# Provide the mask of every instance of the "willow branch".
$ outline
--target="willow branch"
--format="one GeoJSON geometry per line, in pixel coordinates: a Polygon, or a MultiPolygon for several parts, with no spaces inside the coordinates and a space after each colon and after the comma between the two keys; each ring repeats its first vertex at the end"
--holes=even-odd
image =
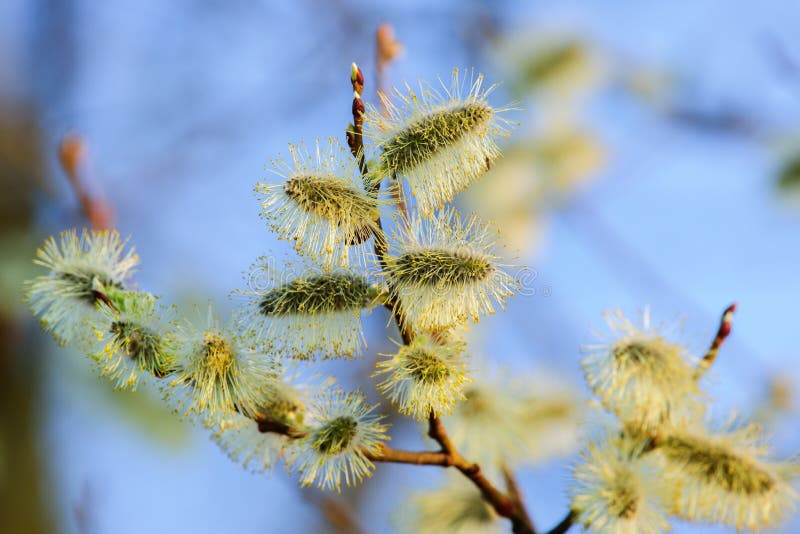
{"type": "Polygon", "coordinates": [[[715,337],[712,342],[708,350],[702,360],[698,363],[696,371],[696,377],[699,378],[709,369],[716,359],[720,348],[727,338],[731,331],[733,315],[737,307],[735,302],[725,309],[721,317],[719,327],[715,337]]]}
{"type": "Polygon", "coordinates": [[[515,534],[535,534],[536,532],[523,510],[515,505],[512,499],[499,490],[484,476],[479,464],[467,461],[457,450],[450,439],[442,422],[433,412],[429,418],[429,428],[428,435],[440,445],[443,452],[452,457],[453,465],[477,487],[485,501],[490,504],[497,514],[510,520],[515,534]]]}
{"type": "Polygon", "coordinates": [[[577,518],[577,514],[571,509],[561,522],[545,534],[563,534],[567,532],[575,523],[577,518]]]}
{"type": "Polygon", "coordinates": [[[526,507],[517,481],[513,473],[508,466],[502,465],[502,471],[508,493],[511,500],[514,505],[523,517],[528,525],[529,525],[535,530],[534,524],[526,507]]]}
{"type": "MultiPolygon", "coordinates": [[[[440,445],[442,451],[437,453],[401,451],[397,451],[384,446],[379,454],[368,451],[362,451],[366,456],[374,461],[406,463],[421,465],[437,465],[445,467],[454,466],[477,487],[486,502],[491,505],[497,514],[511,520],[514,534],[536,534],[523,508],[515,505],[514,501],[493,485],[483,474],[479,465],[468,461],[460,454],[451,441],[440,419],[432,413],[429,419],[429,436],[440,445]]],[[[363,149],[363,116],[365,107],[361,99],[364,87],[364,75],[354,62],[351,72],[351,82],[354,92],[354,98],[352,106],[353,119],[352,128],[347,130],[347,141],[353,156],[357,159],[364,183],[370,193],[377,195],[380,187],[380,181],[370,177],[363,149]]],[[[410,344],[414,337],[403,314],[401,302],[391,300],[385,304],[392,312],[393,317],[400,331],[404,344],[410,344]]],[[[386,264],[387,244],[380,216],[376,220],[379,230],[374,237],[374,251],[381,267],[385,272],[386,264]]],[[[394,293],[389,282],[390,295],[394,293]]]]}
{"type": "Polygon", "coordinates": [[[440,466],[441,467],[449,467],[453,465],[452,458],[447,454],[443,452],[424,451],[418,452],[393,449],[382,443],[379,452],[366,451],[362,451],[367,458],[374,462],[440,466]]]}

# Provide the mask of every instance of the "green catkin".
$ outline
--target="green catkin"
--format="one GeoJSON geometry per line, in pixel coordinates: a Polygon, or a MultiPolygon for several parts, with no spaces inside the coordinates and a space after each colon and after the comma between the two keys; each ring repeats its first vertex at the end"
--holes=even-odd
{"type": "Polygon", "coordinates": [[[366,279],[353,274],[332,272],[296,279],[286,284],[276,287],[264,295],[258,303],[258,309],[261,314],[271,316],[282,316],[294,314],[303,314],[312,315],[320,313],[331,313],[364,308],[370,303],[374,294],[374,290],[366,279]]]}
{"type": "Polygon", "coordinates": [[[326,455],[335,455],[340,453],[345,450],[357,434],[358,423],[353,417],[347,416],[340,416],[327,423],[318,433],[315,441],[313,447],[319,452],[326,455]]]}
{"type": "Polygon", "coordinates": [[[435,286],[443,284],[452,285],[458,285],[485,280],[494,270],[493,264],[484,258],[474,256],[468,252],[456,250],[452,251],[448,250],[427,249],[410,252],[403,254],[393,261],[393,275],[400,280],[415,281],[418,285],[435,286]]]}
{"type": "Polygon", "coordinates": [[[154,331],[129,321],[116,321],[111,324],[110,332],[118,343],[122,344],[128,355],[139,363],[142,368],[153,369],[155,376],[164,376],[170,371],[164,368],[161,362],[162,346],[161,336],[154,331]]]}
{"type": "Polygon", "coordinates": [[[766,472],[723,447],[681,436],[673,436],[666,439],[660,448],[664,454],[673,461],[684,462],[688,470],[712,484],[716,484],[726,491],[754,496],[767,493],[777,486],[775,480],[766,472]]]}
{"type": "Polygon", "coordinates": [[[284,185],[284,190],[287,196],[295,202],[302,209],[327,219],[336,220],[346,213],[377,213],[377,203],[362,192],[355,190],[344,183],[336,181],[335,177],[328,175],[324,176],[305,175],[289,178],[284,185]]]}
{"type": "Polygon", "coordinates": [[[453,109],[438,111],[423,117],[401,130],[384,145],[383,159],[387,167],[401,173],[408,172],[422,161],[433,158],[439,151],[452,145],[471,132],[488,124],[494,116],[493,109],[483,102],[471,102],[453,109]]]}

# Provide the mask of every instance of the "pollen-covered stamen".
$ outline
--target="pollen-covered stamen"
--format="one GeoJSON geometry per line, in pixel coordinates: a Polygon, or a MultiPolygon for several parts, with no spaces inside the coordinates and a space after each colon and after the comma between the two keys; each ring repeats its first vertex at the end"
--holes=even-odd
{"type": "Polygon", "coordinates": [[[493,263],[469,251],[426,249],[421,249],[403,254],[393,260],[393,274],[399,282],[412,284],[420,286],[459,285],[485,280],[495,271],[493,263]]]}
{"type": "Polygon", "coordinates": [[[639,341],[630,341],[632,342],[622,343],[613,348],[613,355],[617,362],[622,366],[633,365],[633,366],[650,362],[654,362],[662,358],[662,355],[650,344],[639,341]]]}
{"type": "Polygon", "coordinates": [[[451,368],[436,355],[423,349],[410,352],[407,356],[407,360],[406,367],[410,375],[417,381],[427,384],[433,384],[438,383],[450,376],[451,372],[451,368]]]}
{"type": "Polygon", "coordinates": [[[123,345],[124,349],[128,355],[139,363],[141,367],[154,370],[158,377],[169,371],[161,366],[161,336],[155,332],[130,321],[114,321],[110,327],[110,331],[118,342],[123,345]]]}
{"type": "Polygon", "coordinates": [[[316,437],[312,445],[315,450],[325,455],[336,455],[346,450],[357,434],[358,424],[356,420],[350,416],[340,416],[329,422],[317,432],[316,437]]]}
{"type": "Polygon", "coordinates": [[[422,161],[430,159],[443,149],[453,145],[465,135],[489,124],[494,115],[494,109],[482,102],[470,102],[459,107],[438,111],[422,117],[408,125],[385,143],[383,159],[387,167],[402,173],[409,171],[422,161]]]}
{"type": "Polygon", "coordinates": [[[229,341],[224,337],[214,333],[206,333],[203,342],[203,359],[202,363],[205,370],[210,373],[217,376],[220,380],[230,375],[235,360],[232,347],[229,341]]]}
{"type": "Polygon", "coordinates": [[[727,491],[751,496],[762,495],[770,491],[776,487],[776,482],[771,475],[748,460],[735,454],[727,448],[709,442],[692,439],[690,437],[674,436],[664,440],[660,448],[667,457],[674,461],[682,463],[687,471],[711,484],[717,485],[727,491]]]}
{"type": "Polygon", "coordinates": [[[377,203],[363,192],[355,190],[335,177],[328,175],[302,175],[290,177],[284,184],[284,190],[287,196],[297,203],[304,210],[334,221],[347,217],[360,214],[366,216],[373,213],[377,216],[377,203]]]}
{"type": "Polygon", "coordinates": [[[632,518],[636,515],[641,499],[641,494],[639,488],[633,485],[630,479],[621,477],[615,481],[615,486],[609,489],[608,509],[609,513],[621,519],[628,519],[632,518]]]}
{"type": "Polygon", "coordinates": [[[259,313],[270,316],[280,316],[304,314],[308,315],[356,310],[367,307],[374,296],[374,290],[366,279],[350,273],[333,272],[298,278],[271,290],[260,299],[258,305],[259,313]]]}

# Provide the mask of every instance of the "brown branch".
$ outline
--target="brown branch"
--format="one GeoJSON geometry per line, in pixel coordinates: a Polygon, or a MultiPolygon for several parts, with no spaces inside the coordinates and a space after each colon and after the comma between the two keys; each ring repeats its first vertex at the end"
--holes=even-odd
{"type": "Polygon", "coordinates": [[[576,522],[577,516],[576,512],[571,509],[561,522],[545,534],[563,534],[567,532],[576,522]]]}
{"type": "Polygon", "coordinates": [[[393,449],[381,443],[381,448],[379,452],[362,451],[367,458],[374,462],[440,466],[441,467],[449,467],[453,465],[452,458],[447,454],[443,452],[424,451],[418,452],[393,449]]]}
{"type": "Polygon", "coordinates": [[[731,331],[733,315],[737,308],[737,304],[733,303],[725,309],[721,317],[719,327],[715,337],[712,342],[708,350],[702,360],[698,363],[696,371],[696,377],[699,378],[709,369],[716,359],[720,348],[727,338],[731,331]]]}
{"type": "MultiPolygon", "coordinates": [[[[363,121],[365,107],[361,98],[364,87],[364,77],[360,68],[353,62],[351,72],[351,82],[354,92],[352,108],[353,119],[352,128],[347,130],[347,141],[353,156],[357,159],[365,186],[369,192],[377,195],[380,187],[380,180],[370,178],[363,147],[363,121]]],[[[413,334],[408,326],[399,303],[391,299],[384,304],[390,310],[399,329],[404,344],[410,344],[413,339],[413,334]]],[[[377,216],[376,223],[379,231],[374,234],[374,252],[379,261],[381,269],[385,272],[386,268],[386,256],[388,247],[380,215],[377,216]]],[[[390,296],[393,292],[389,281],[390,296]]]]}
{"type": "Polygon", "coordinates": [[[428,435],[442,447],[442,451],[451,457],[454,466],[478,488],[486,502],[490,504],[497,514],[510,520],[514,534],[535,534],[535,530],[523,510],[515,505],[512,499],[496,488],[483,474],[479,464],[469,462],[457,451],[449,437],[442,422],[433,412],[429,419],[429,430],[428,435]]]}
{"type": "Polygon", "coordinates": [[[508,466],[503,465],[502,470],[508,494],[512,502],[524,519],[527,524],[535,531],[534,524],[526,507],[518,484],[515,475],[508,466]]]}
{"type": "MultiPolygon", "coordinates": [[[[477,487],[486,502],[490,504],[497,514],[510,520],[515,534],[536,534],[524,508],[495,487],[483,474],[479,465],[468,461],[460,454],[451,441],[440,419],[432,412],[429,421],[429,436],[441,446],[441,452],[415,452],[394,450],[384,446],[378,454],[367,451],[363,451],[366,456],[374,461],[403,463],[421,465],[436,465],[444,467],[454,466],[477,487]]],[[[359,67],[353,62],[351,73],[351,83],[355,92],[352,107],[353,121],[352,128],[347,130],[347,141],[352,154],[358,161],[366,189],[377,196],[380,186],[380,181],[370,177],[363,149],[363,116],[365,107],[361,99],[364,87],[364,76],[359,67]]],[[[406,321],[402,311],[402,303],[396,300],[391,300],[385,304],[390,309],[401,334],[404,344],[410,344],[413,339],[413,334],[406,321]]],[[[386,270],[387,243],[379,215],[376,221],[379,230],[374,237],[374,250],[382,270],[386,270]]],[[[389,279],[390,295],[394,293],[389,279]]]]}

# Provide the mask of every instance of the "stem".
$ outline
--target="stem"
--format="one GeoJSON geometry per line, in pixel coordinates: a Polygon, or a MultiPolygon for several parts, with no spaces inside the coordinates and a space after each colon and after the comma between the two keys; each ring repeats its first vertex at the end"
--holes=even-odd
{"type": "Polygon", "coordinates": [[[698,363],[696,371],[696,378],[699,378],[709,369],[716,359],[720,348],[727,338],[731,331],[733,315],[737,307],[735,302],[725,309],[721,317],[719,327],[715,337],[703,359],[698,363]]]}
{"type": "Polygon", "coordinates": [[[545,534],[563,534],[567,532],[574,525],[577,518],[577,514],[571,509],[561,522],[545,534]]]}
{"type": "Polygon", "coordinates": [[[503,465],[501,469],[504,477],[508,494],[514,505],[521,514],[528,525],[530,525],[535,530],[533,522],[525,506],[519,486],[513,473],[507,466],[503,465]]]}
{"type": "MultiPolygon", "coordinates": [[[[459,453],[452,443],[440,419],[432,412],[429,421],[429,436],[441,446],[441,453],[414,453],[406,451],[396,451],[384,446],[381,454],[364,453],[378,461],[394,461],[424,465],[438,465],[446,467],[454,466],[477,487],[486,501],[490,504],[498,515],[508,518],[512,522],[513,532],[517,534],[536,534],[534,529],[523,507],[515,505],[514,501],[494,486],[485,478],[479,465],[468,461],[459,453]]],[[[351,81],[354,91],[354,98],[352,106],[353,120],[353,130],[347,132],[348,144],[352,153],[357,159],[365,183],[376,196],[379,192],[380,180],[368,180],[368,170],[363,150],[363,114],[365,107],[361,99],[364,87],[364,75],[354,63],[351,74],[351,81]]],[[[391,309],[395,321],[400,331],[404,344],[412,343],[413,336],[402,311],[402,303],[395,298],[385,304],[391,309]]],[[[386,255],[388,248],[380,216],[376,222],[381,233],[374,236],[374,250],[382,270],[386,271],[386,255]]],[[[405,218],[404,208],[406,204],[398,202],[398,207],[405,218]]],[[[392,289],[391,280],[387,280],[390,295],[395,293],[392,289]]],[[[402,199],[402,191],[400,191],[397,199],[402,199]]],[[[393,177],[397,188],[396,177],[393,177]]]]}
{"type": "Polygon", "coordinates": [[[490,504],[497,514],[508,519],[512,522],[512,529],[515,534],[537,534],[523,509],[515,505],[514,501],[494,486],[483,474],[479,464],[467,461],[453,445],[442,422],[433,412],[429,419],[429,430],[428,435],[442,447],[442,451],[451,457],[454,466],[478,488],[486,502],[490,504]]]}
{"type": "Polygon", "coordinates": [[[452,458],[447,454],[443,452],[424,451],[418,452],[393,449],[381,443],[381,448],[379,452],[362,451],[367,458],[374,462],[393,463],[397,463],[419,465],[428,465],[444,467],[449,467],[453,465],[452,458]]]}

